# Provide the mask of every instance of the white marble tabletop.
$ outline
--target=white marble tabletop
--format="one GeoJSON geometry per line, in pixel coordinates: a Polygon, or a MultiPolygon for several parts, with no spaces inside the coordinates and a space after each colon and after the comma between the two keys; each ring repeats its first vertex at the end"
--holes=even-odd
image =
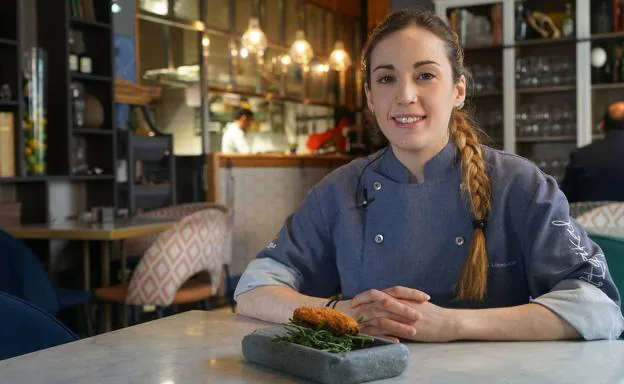
{"type": "MultiPolygon", "coordinates": [[[[267,324],[226,313],[191,311],[152,322],[108,333],[0,362],[0,383],[146,383],[169,384],[208,383],[268,383],[273,384],[303,382],[291,376],[267,370],[244,362],[241,351],[241,341],[243,336],[267,324]]],[[[594,342],[550,342],[480,343],[466,342],[442,344],[407,343],[410,350],[410,362],[407,369],[401,376],[380,382],[390,383],[624,383],[624,341],[598,341],[594,342]]]]}

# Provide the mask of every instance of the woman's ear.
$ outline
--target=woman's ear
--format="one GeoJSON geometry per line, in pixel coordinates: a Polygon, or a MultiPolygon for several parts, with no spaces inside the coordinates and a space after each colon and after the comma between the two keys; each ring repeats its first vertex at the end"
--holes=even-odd
{"type": "Polygon", "coordinates": [[[372,101],[372,97],[369,85],[368,83],[365,83],[364,87],[367,100],[367,105],[370,111],[374,114],[374,105],[372,101]]]}
{"type": "Polygon", "coordinates": [[[454,86],[454,90],[455,96],[454,105],[457,109],[463,107],[465,101],[466,95],[466,79],[464,75],[461,75],[458,81],[454,86]]]}

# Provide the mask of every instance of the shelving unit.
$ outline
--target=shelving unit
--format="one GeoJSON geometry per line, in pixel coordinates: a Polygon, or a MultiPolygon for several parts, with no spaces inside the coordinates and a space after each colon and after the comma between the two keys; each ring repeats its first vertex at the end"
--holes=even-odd
{"type": "MultiPolygon", "coordinates": [[[[94,20],[84,20],[74,17],[71,13],[70,0],[36,0],[35,8],[36,26],[22,26],[21,9],[25,6],[18,0],[5,0],[0,3],[0,64],[4,71],[0,75],[0,87],[5,81],[11,86],[12,100],[0,100],[0,112],[10,111],[14,113],[16,172],[14,176],[0,178],[0,188],[6,189],[8,197],[20,202],[22,206],[21,220],[23,224],[48,221],[55,201],[50,201],[54,189],[65,183],[72,185],[77,182],[83,186],[87,210],[95,206],[116,206],[116,145],[114,123],[114,101],[112,23],[110,0],[99,0],[94,2],[94,20]],[[24,112],[23,81],[23,52],[31,47],[21,47],[20,29],[29,28],[37,31],[37,46],[46,51],[45,77],[47,168],[44,175],[27,175],[24,158],[25,143],[22,122],[24,112]],[[74,129],[70,87],[72,81],[82,81],[86,91],[99,99],[104,120],[98,129],[74,129]],[[93,72],[89,74],[71,73],[69,69],[69,32],[71,28],[83,31],[85,42],[85,54],[92,59],[93,72]],[[86,158],[90,166],[101,168],[102,172],[78,174],[71,171],[75,158],[74,145],[77,137],[84,138],[87,144],[86,158]]],[[[42,256],[50,250],[45,245],[42,249],[42,256]]]]}
{"type": "Polygon", "coordinates": [[[160,134],[153,137],[136,136],[131,132],[119,135],[119,153],[120,159],[126,162],[125,182],[119,184],[119,207],[128,209],[129,215],[135,215],[140,210],[150,210],[177,203],[175,157],[173,153],[173,136],[160,134]]]}
{"type": "MultiPolygon", "coordinates": [[[[9,99],[4,100],[0,100],[0,113],[9,113],[13,114],[13,134],[14,140],[13,145],[14,151],[14,177],[26,176],[23,164],[24,155],[23,152],[23,135],[21,127],[22,107],[21,103],[22,99],[22,51],[20,43],[20,30],[18,22],[21,13],[18,0],[8,0],[0,3],[0,66],[2,69],[0,73],[0,86],[8,86],[11,94],[9,99]]],[[[4,149],[0,144],[0,151],[4,149]]]]}
{"type": "MultiPolygon", "coordinates": [[[[116,185],[114,175],[116,168],[116,146],[114,120],[113,30],[110,0],[94,1],[94,20],[89,20],[73,12],[70,0],[38,0],[37,9],[40,16],[38,22],[39,42],[48,52],[49,89],[54,91],[54,97],[49,97],[48,119],[50,130],[48,137],[49,174],[54,175],[65,175],[70,182],[85,182],[87,209],[95,205],[116,206],[116,185]],[[92,95],[101,108],[103,119],[100,126],[77,126],[74,117],[74,111],[71,90],[72,82],[81,84],[86,95],[92,95]],[[84,44],[84,56],[90,58],[92,71],[88,73],[70,71],[68,60],[71,51],[70,42],[71,31],[80,31],[84,44]],[[79,162],[86,162],[87,169],[78,168],[79,162]],[[94,172],[98,167],[101,174],[94,172]],[[80,159],[78,153],[85,153],[80,159]]],[[[86,117],[96,115],[97,107],[91,110],[88,102],[85,111],[86,117]]]]}
{"type": "MultiPolygon", "coordinates": [[[[465,56],[468,63],[478,61],[494,62],[501,59],[503,92],[500,96],[502,102],[504,150],[516,153],[543,164],[545,159],[554,160],[561,166],[575,147],[588,144],[592,141],[603,137],[597,129],[607,104],[616,100],[624,100],[624,76],[615,83],[610,82],[597,84],[592,82],[591,51],[596,45],[609,46],[620,43],[624,49],[624,30],[598,33],[592,33],[592,19],[596,13],[596,5],[602,0],[572,0],[575,17],[575,35],[571,38],[515,40],[515,0],[435,0],[436,13],[447,18],[453,9],[468,9],[481,16],[488,13],[478,8],[492,8],[493,4],[502,6],[502,39],[499,57],[492,58],[496,44],[465,47],[465,56]],[[524,76],[517,76],[517,69],[522,67],[522,60],[532,56],[537,58],[552,57],[561,57],[562,67],[573,65],[570,81],[537,86],[521,84],[524,76]],[[535,126],[523,131],[524,114],[537,121],[536,116],[541,116],[546,133],[535,134],[535,126]],[[552,110],[536,114],[534,109],[526,114],[523,110],[528,105],[534,105],[538,110],[550,105],[552,110]],[[566,115],[563,124],[554,123],[556,115],[560,117],[566,115]]],[[[553,15],[556,24],[560,23],[567,2],[551,0],[524,0],[524,9],[534,10],[553,15]]],[[[499,94],[475,92],[472,100],[478,116],[479,110],[490,109],[499,94]]],[[[549,72],[541,74],[537,81],[552,80],[552,67],[549,72]]],[[[610,8],[613,2],[607,1],[610,8]]]]}

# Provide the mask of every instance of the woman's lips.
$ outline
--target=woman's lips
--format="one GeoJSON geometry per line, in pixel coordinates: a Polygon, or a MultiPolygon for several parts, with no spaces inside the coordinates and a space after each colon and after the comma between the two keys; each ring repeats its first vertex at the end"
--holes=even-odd
{"type": "Polygon", "coordinates": [[[398,116],[393,116],[392,119],[394,123],[397,128],[406,129],[412,129],[416,128],[420,125],[426,120],[426,116],[418,115],[402,115],[398,116]]]}

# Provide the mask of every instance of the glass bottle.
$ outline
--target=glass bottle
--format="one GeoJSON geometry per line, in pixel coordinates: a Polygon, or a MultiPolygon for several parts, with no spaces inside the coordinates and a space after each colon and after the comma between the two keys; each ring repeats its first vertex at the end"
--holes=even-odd
{"type": "Polygon", "coordinates": [[[612,28],[612,17],[610,17],[609,12],[608,5],[606,1],[602,1],[599,10],[593,14],[592,21],[592,33],[607,33],[611,32],[612,28]]]}
{"type": "Polygon", "coordinates": [[[564,18],[562,24],[562,28],[563,36],[567,38],[571,37],[575,34],[574,27],[574,19],[572,11],[572,6],[571,2],[566,4],[566,9],[564,18]]]}
{"type": "Polygon", "coordinates": [[[527,31],[528,27],[524,13],[524,7],[522,3],[518,2],[516,3],[515,20],[515,36],[516,40],[523,40],[527,38],[527,31]]]}

